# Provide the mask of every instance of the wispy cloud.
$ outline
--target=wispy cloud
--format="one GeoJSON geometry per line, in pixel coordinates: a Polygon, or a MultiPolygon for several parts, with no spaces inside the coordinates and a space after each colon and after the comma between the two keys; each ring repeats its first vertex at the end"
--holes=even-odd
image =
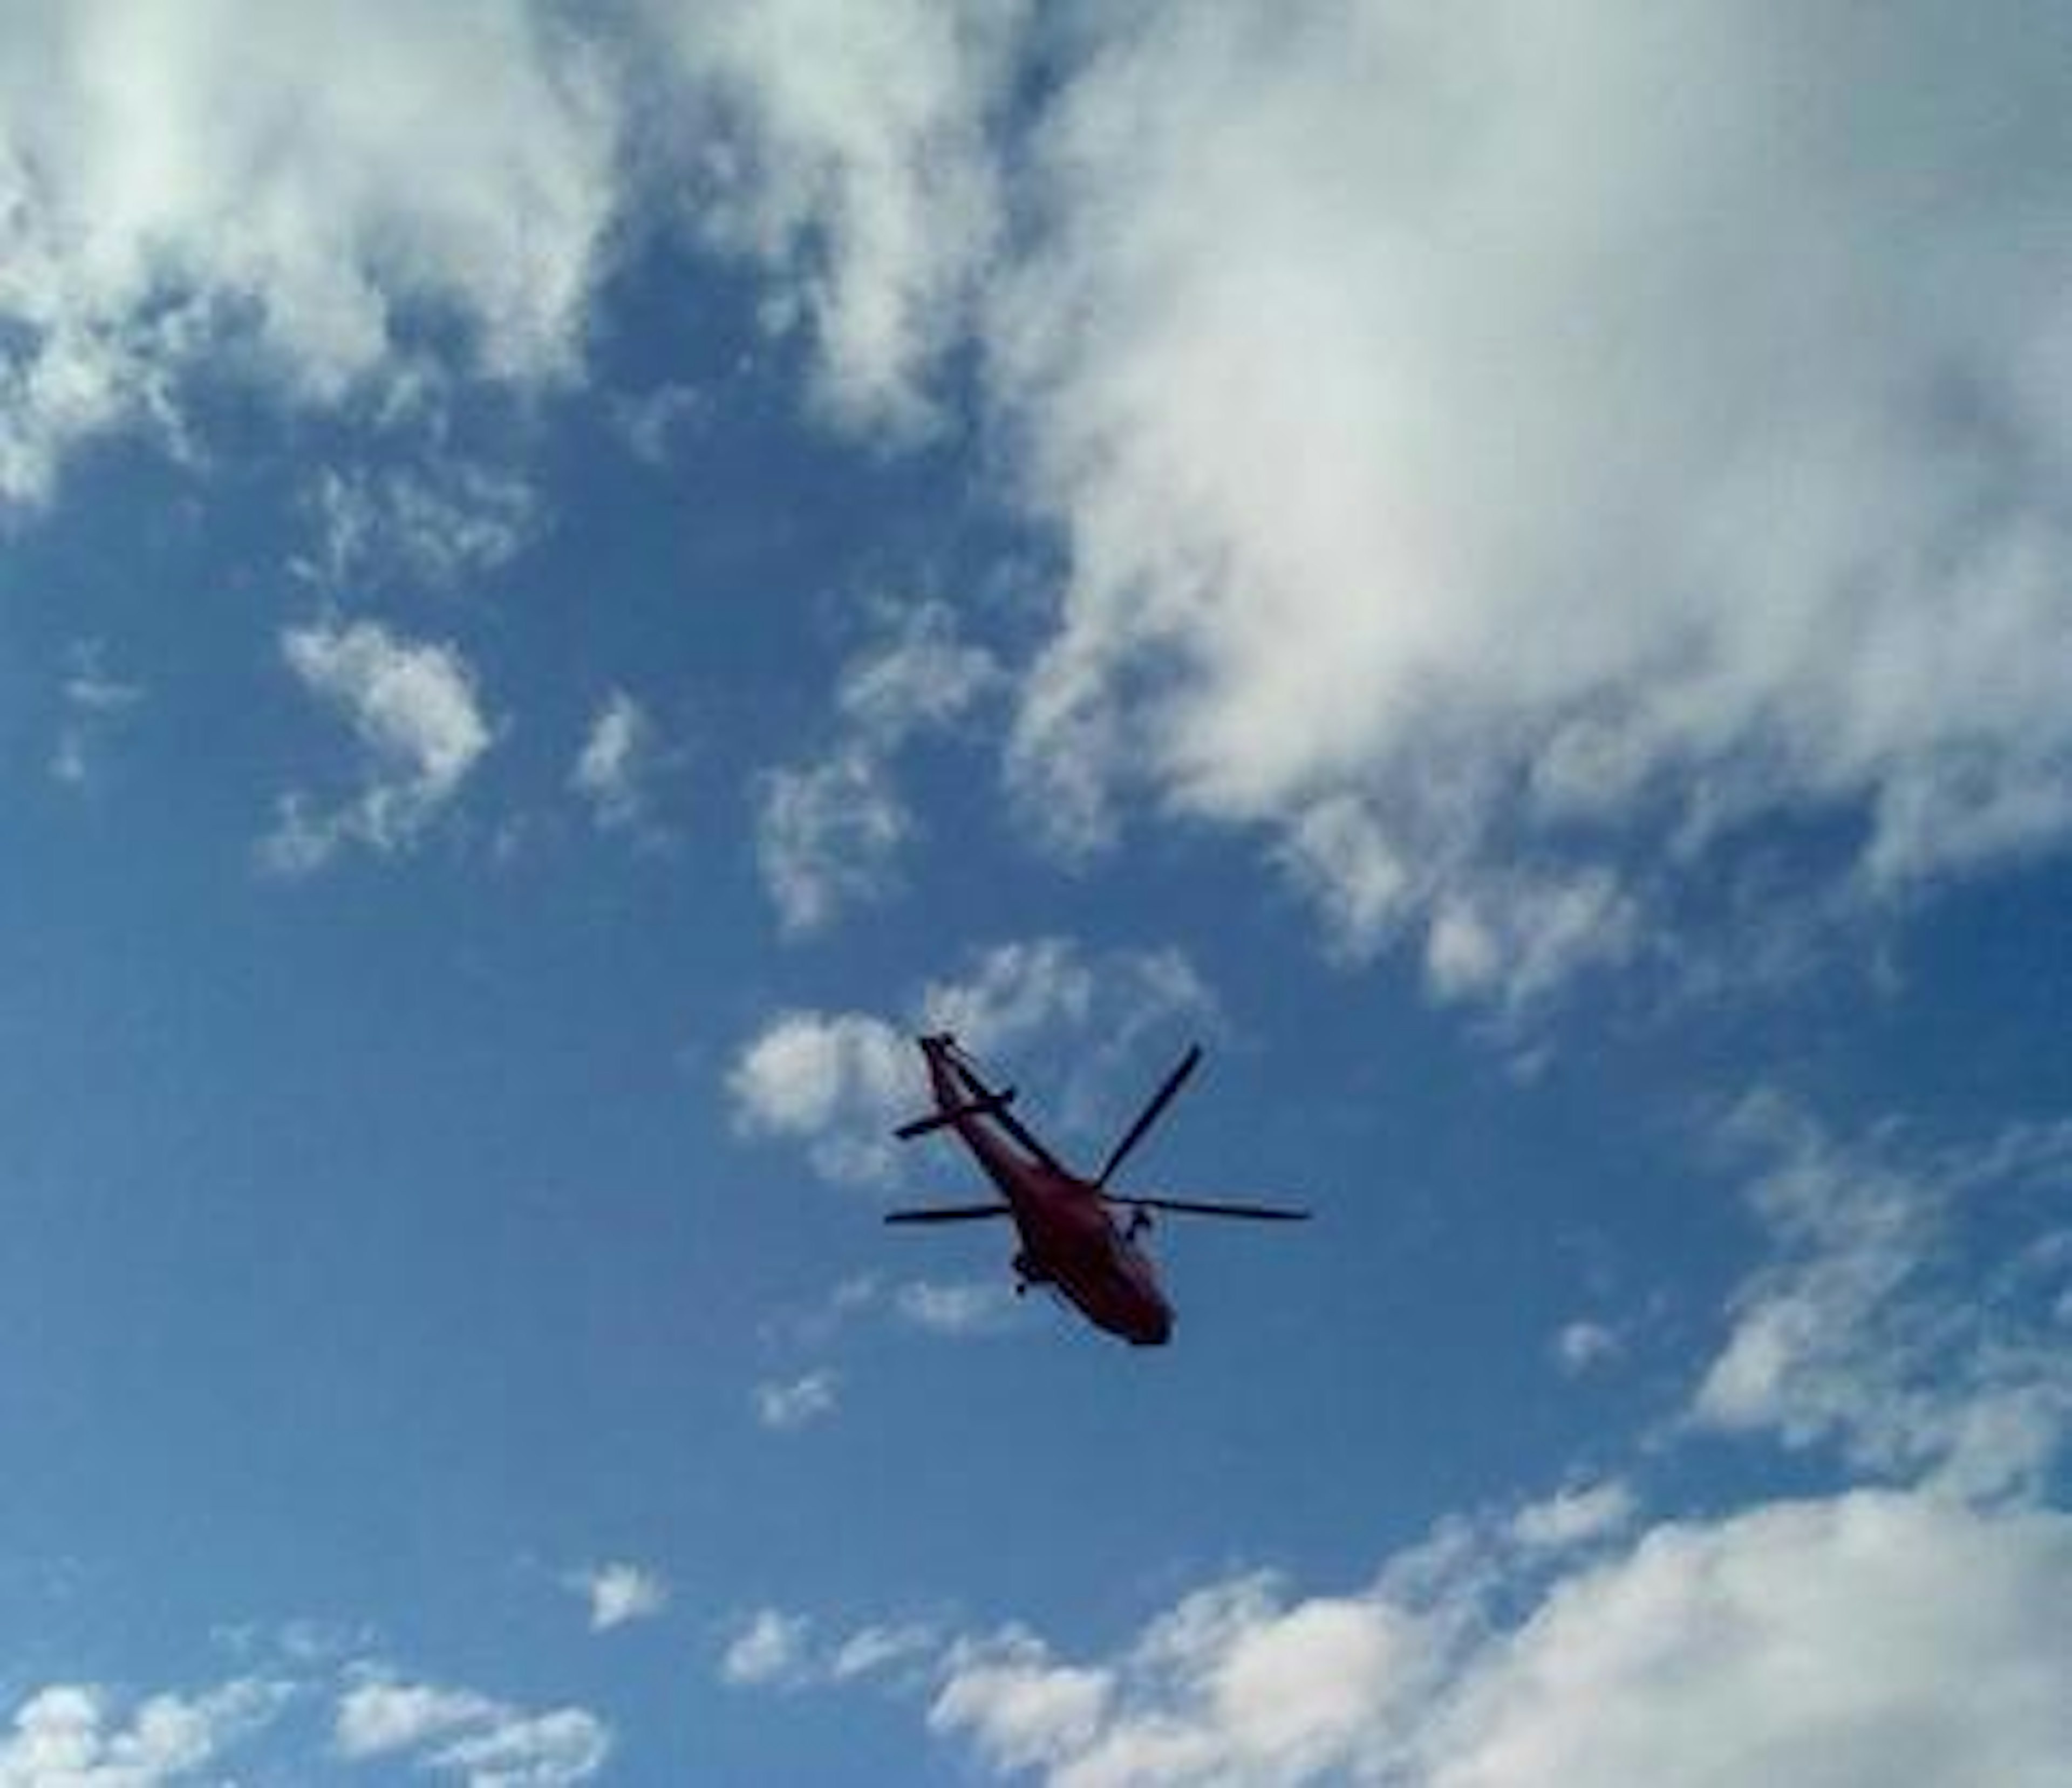
{"type": "Polygon", "coordinates": [[[793,1689],[852,1684],[870,1679],[901,1687],[927,1675],[944,1642],[939,1629],[924,1620],[864,1624],[837,1636],[824,1636],[818,1624],[808,1615],[764,1607],[739,1622],[719,1659],[718,1679],[730,1687],[793,1689]]]}
{"type": "Polygon", "coordinates": [[[791,1379],[764,1381],[754,1387],[753,1402],[758,1420],[765,1428],[780,1432],[792,1432],[828,1418],[838,1407],[841,1383],[840,1375],[828,1368],[813,1370],[791,1379]]]}
{"type": "Polygon", "coordinates": [[[595,1715],[574,1707],[535,1713],[472,1690],[403,1679],[369,1667],[339,1696],[334,1716],[333,1740],[339,1755],[356,1763],[392,1757],[420,1773],[462,1777],[474,1788],[568,1788],[597,1777],[610,1756],[611,1732],[595,1715]]]}
{"type": "Polygon", "coordinates": [[[293,561],[291,569],[330,596],[395,583],[445,588],[471,581],[503,566],[528,545],[541,528],[545,499],[528,481],[508,469],[442,454],[424,464],[323,471],[314,480],[307,502],[318,536],[313,550],[293,561]]]}
{"type": "Polygon", "coordinates": [[[846,664],[837,680],[837,737],[823,755],[761,772],[755,783],[758,856],[765,884],[786,931],[796,935],[823,929],[848,908],[881,901],[898,887],[900,858],[919,834],[919,821],[897,787],[894,760],[909,742],[956,725],[1003,674],[991,652],[961,638],[953,612],[943,602],[923,602],[882,611],[880,634],[846,664]]]}
{"type": "Polygon", "coordinates": [[[919,1280],[899,1284],[893,1293],[893,1306],[902,1319],[916,1327],[943,1336],[967,1336],[997,1330],[1013,1321],[1018,1303],[1004,1278],[948,1281],[919,1280]]]}
{"type": "Polygon", "coordinates": [[[322,620],[284,631],[280,642],[283,659],[302,687],[348,723],[360,751],[360,781],[357,795],[335,808],[320,808],[299,791],[282,796],[276,830],[261,844],[261,862],[282,874],[303,874],[320,868],[348,842],[388,855],[409,849],[450,804],[495,738],[469,664],[454,644],[409,639],[376,622],[322,620]]]}
{"type": "Polygon", "coordinates": [[[2072,1282],[2062,1243],[2072,1231],[2051,1203],[2072,1185],[2072,1124],[2015,1127],[1975,1147],[1926,1151],[1892,1132],[1840,1141],[1790,1103],[1767,1092],[1750,1097],[1734,1113],[1729,1135],[1762,1165],[1748,1198],[1766,1241],[1766,1258],[1733,1294],[1725,1342],[1695,1392],[1689,1414],[1700,1424],[1728,1431],[1773,1433],[1794,1448],[1834,1444],[1859,1468],[1909,1479],[1922,1474],[1963,1494],[2000,1494],[2042,1482],[2072,1430],[2072,1373],[2053,1309],[2072,1282]],[[1988,1210],[1996,1240],[2021,1243],[2000,1267],[1979,1276],[1977,1234],[1988,1210]]]}
{"type": "Polygon", "coordinates": [[[570,1573],[565,1582],[586,1601],[591,1630],[600,1633],[660,1616],[668,1608],[671,1594],[667,1581],[658,1573],[623,1560],[590,1567],[570,1573]]]}
{"type": "Polygon", "coordinates": [[[648,708],[627,692],[615,688],[599,703],[569,775],[569,787],[588,805],[596,824],[603,830],[623,833],[649,844],[663,841],[668,835],[655,812],[656,780],[674,767],[675,758],[648,708]]]}
{"type": "Polygon", "coordinates": [[[57,741],[49,761],[49,773],[57,782],[80,789],[93,780],[97,758],[127,716],[146,698],[142,684],[114,675],[107,668],[105,645],[97,639],[75,641],[67,651],[67,671],[60,688],[62,709],[57,741]]]}
{"type": "Polygon", "coordinates": [[[1555,1336],[1551,1347],[1556,1363],[1565,1375],[1573,1377],[1586,1374],[1617,1361],[1626,1346],[1617,1330],[1595,1319],[1579,1318],[1562,1326],[1555,1336]]]}
{"type": "Polygon", "coordinates": [[[811,1623],[806,1617],[766,1608],[751,1615],[726,1648],[718,1667],[722,1681],[738,1687],[796,1687],[804,1678],[811,1623]]]}

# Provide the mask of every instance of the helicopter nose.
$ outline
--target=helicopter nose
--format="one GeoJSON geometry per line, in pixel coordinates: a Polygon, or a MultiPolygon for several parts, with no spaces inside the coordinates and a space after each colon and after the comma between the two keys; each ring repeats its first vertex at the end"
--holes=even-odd
{"type": "Polygon", "coordinates": [[[1151,1305],[1141,1313],[1129,1338],[1137,1346],[1156,1346],[1166,1345],[1170,1340],[1173,1327],[1173,1313],[1169,1306],[1161,1301],[1151,1305]]]}

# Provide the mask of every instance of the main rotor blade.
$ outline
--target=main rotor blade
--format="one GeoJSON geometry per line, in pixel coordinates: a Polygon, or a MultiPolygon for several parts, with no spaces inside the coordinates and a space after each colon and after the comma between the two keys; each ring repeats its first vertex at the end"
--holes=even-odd
{"type": "Polygon", "coordinates": [[[1122,1207],[1188,1215],[1264,1221],[1307,1221],[1313,1214],[1307,1209],[1281,1206],[1219,1201],[1188,1200],[1149,1196],[1104,1194],[1108,1203],[1122,1207]]]}
{"type": "Polygon", "coordinates": [[[968,1206],[914,1207],[893,1210],[884,1214],[883,1221],[888,1224],[931,1224],[989,1219],[1011,1215],[1011,1207],[1003,1202],[968,1206]]]}
{"type": "Polygon", "coordinates": [[[1098,1188],[1104,1188],[1114,1173],[1153,1125],[1201,1061],[1202,1053],[1199,1045],[1192,1045],[1163,1084],[1157,1090],[1112,1150],[1092,1183],[1098,1188]]]}

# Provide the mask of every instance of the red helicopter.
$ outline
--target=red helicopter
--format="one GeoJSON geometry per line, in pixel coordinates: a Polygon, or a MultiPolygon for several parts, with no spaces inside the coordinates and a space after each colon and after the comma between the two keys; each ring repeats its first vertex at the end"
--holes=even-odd
{"type": "Polygon", "coordinates": [[[1189,1200],[1112,1193],[1108,1182],[1200,1063],[1202,1050],[1192,1046],[1109,1153],[1099,1172],[1089,1180],[1071,1172],[1010,1112],[1015,1089],[989,1087],[949,1033],[917,1038],[927,1067],[936,1109],[894,1132],[903,1141],[945,1129],[954,1131],[997,1187],[1004,1202],[894,1210],[885,1216],[890,1224],[923,1224],[1012,1219],[1021,1243],[1013,1262],[1018,1295],[1033,1284],[1052,1287],[1098,1326],[1138,1346],[1163,1346],[1171,1337],[1174,1316],[1148,1256],[1136,1244],[1157,1212],[1265,1221],[1303,1221],[1309,1211],[1276,1206],[1189,1200]],[[1127,1225],[1117,1225],[1118,1212],[1128,1212],[1127,1225]]]}

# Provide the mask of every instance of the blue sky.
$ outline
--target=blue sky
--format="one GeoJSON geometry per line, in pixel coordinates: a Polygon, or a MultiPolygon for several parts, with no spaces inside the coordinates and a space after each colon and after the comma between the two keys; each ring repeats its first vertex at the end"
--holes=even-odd
{"type": "Polygon", "coordinates": [[[2057,8],[1353,5],[555,4],[86,4],[0,15],[0,1785],[721,1782],[2045,1784],[2072,1749],[2072,45],[2057,8]],[[998,1235],[882,1230],[883,1206],[971,1190],[950,1148],[887,1144],[923,1094],[909,1035],[953,1025],[1070,1156],[1092,1161],[1191,1038],[1208,1066],[1129,1169],[1137,1190],[1301,1199],[1304,1230],[1161,1226],[1176,1343],[1140,1354],[1009,1290],[998,1235]]]}

